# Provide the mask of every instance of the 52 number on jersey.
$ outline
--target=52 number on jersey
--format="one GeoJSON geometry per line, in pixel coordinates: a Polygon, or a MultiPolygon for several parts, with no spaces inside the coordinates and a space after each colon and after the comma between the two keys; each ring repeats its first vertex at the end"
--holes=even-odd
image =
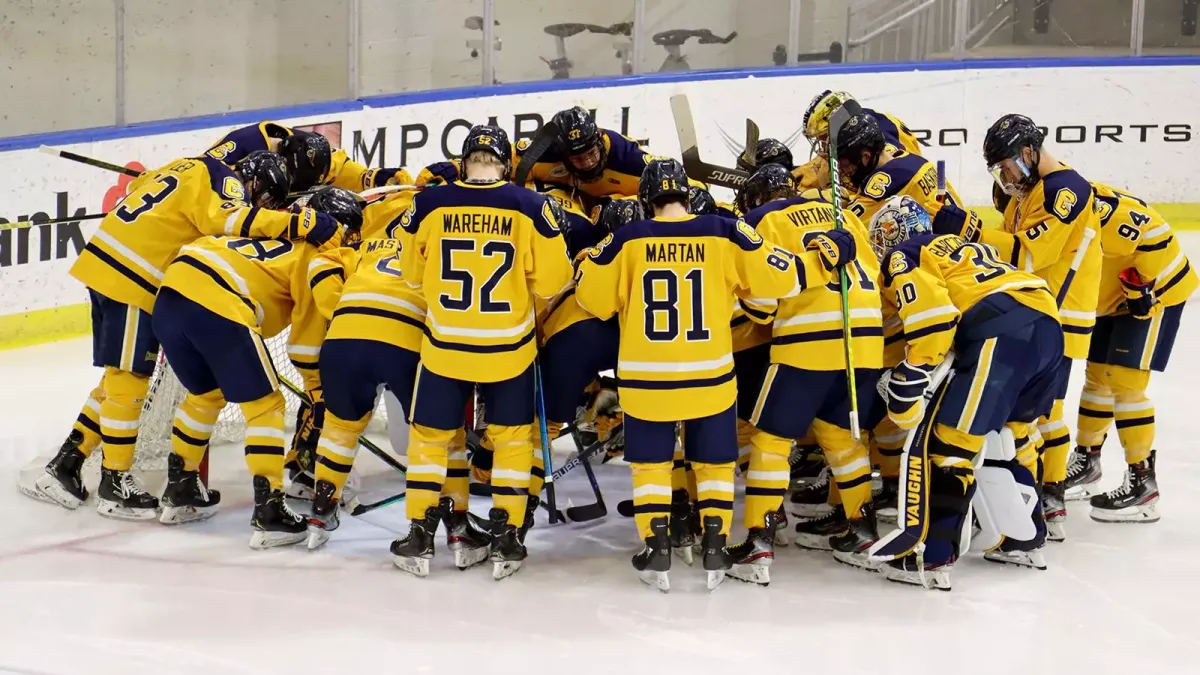
{"type": "Polygon", "coordinates": [[[468,311],[477,306],[481,313],[501,313],[511,311],[510,303],[493,299],[493,292],[513,266],[515,257],[515,248],[511,242],[500,240],[488,240],[478,249],[482,257],[489,260],[499,258],[495,269],[479,289],[477,299],[475,292],[475,277],[470,269],[455,266],[455,254],[467,254],[476,252],[479,242],[473,239],[441,239],[441,277],[444,282],[455,282],[460,286],[457,296],[447,293],[439,294],[439,302],[443,308],[453,311],[468,311]]]}

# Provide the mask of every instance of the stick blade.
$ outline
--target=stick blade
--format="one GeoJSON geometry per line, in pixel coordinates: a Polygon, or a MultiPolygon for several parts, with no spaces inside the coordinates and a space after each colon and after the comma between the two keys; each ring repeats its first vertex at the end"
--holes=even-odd
{"type": "Polygon", "coordinates": [[[61,151],[56,148],[44,144],[39,146],[38,150],[43,153],[55,156],[61,156],[61,151]]]}
{"type": "Polygon", "coordinates": [[[617,504],[617,510],[620,515],[627,518],[634,516],[634,506],[632,500],[623,500],[617,504]]]}
{"type": "Polygon", "coordinates": [[[597,502],[593,504],[581,506],[569,506],[566,510],[567,519],[572,522],[586,522],[602,518],[607,515],[607,510],[603,502],[597,502]]]}
{"type": "Polygon", "coordinates": [[[760,131],[758,125],[752,119],[746,118],[746,135],[745,146],[740,159],[743,165],[749,167],[756,167],[756,157],[757,147],[760,136],[760,131]]]}
{"type": "Polygon", "coordinates": [[[690,104],[686,94],[677,94],[670,97],[670,105],[675,123],[682,156],[686,165],[690,156],[695,160],[699,160],[698,141],[693,119],[690,108],[690,104]]]}

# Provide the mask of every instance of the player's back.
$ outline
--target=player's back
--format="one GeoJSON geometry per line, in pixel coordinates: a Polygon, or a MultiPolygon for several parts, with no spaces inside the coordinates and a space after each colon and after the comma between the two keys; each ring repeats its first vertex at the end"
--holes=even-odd
{"type": "Polygon", "coordinates": [[[730,321],[736,296],[774,298],[797,293],[799,288],[792,258],[764,241],[746,222],[711,215],[637,221],[627,224],[596,247],[581,264],[576,298],[583,308],[604,320],[616,314],[620,319],[620,358],[617,370],[623,410],[640,419],[666,421],[692,419],[719,413],[733,405],[735,392],[730,321]]]}
{"type": "MultiPolygon", "coordinates": [[[[941,208],[941,204],[938,200],[938,173],[935,165],[920,155],[901,150],[895,154],[891,160],[876,169],[868,178],[848,208],[864,222],[868,222],[893,196],[909,196],[934,217],[941,208]]],[[[946,202],[957,205],[961,203],[954,189],[947,184],[946,202]]]]}
{"type": "MultiPolygon", "coordinates": [[[[840,284],[837,278],[806,280],[804,289],[799,295],[780,301],[773,324],[772,361],[808,370],[840,370],[845,368],[845,356],[842,342],[843,324],[840,284]]],[[[852,213],[843,211],[844,225],[854,236],[859,255],[845,267],[850,281],[848,300],[856,368],[878,368],[882,365],[883,335],[878,262],[871,250],[864,226],[852,213]]],[[[796,197],[770,202],[750,212],[745,219],[767,240],[797,256],[803,255],[811,241],[819,235],[835,228],[834,206],[822,200],[796,197]]]]}
{"type": "Polygon", "coordinates": [[[137,179],[132,190],[102,221],[71,270],[71,274],[89,287],[114,300],[152,312],[154,295],[163,278],[167,266],[176,255],[181,246],[207,234],[199,223],[208,216],[207,211],[213,201],[230,200],[242,205],[246,199],[245,187],[230,168],[208,157],[195,159],[178,159],[137,179]]]}
{"type": "Polygon", "coordinates": [[[419,285],[428,304],[426,319],[427,335],[421,349],[424,367],[445,377],[477,382],[496,382],[516,377],[531,364],[536,352],[533,294],[545,298],[558,294],[570,282],[571,265],[558,227],[562,212],[555,201],[521,187],[503,181],[489,184],[456,183],[430,188],[416,196],[409,211],[400,219],[404,235],[401,266],[408,284],[419,285]]]}
{"type": "Polygon", "coordinates": [[[245,326],[259,329],[265,339],[277,335],[290,325],[296,300],[308,294],[307,268],[310,260],[317,252],[317,247],[304,241],[295,242],[284,239],[260,239],[222,236],[201,238],[181,248],[177,259],[169,268],[163,284],[218,315],[245,326]]]}
{"type": "Polygon", "coordinates": [[[888,143],[909,153],[920,155],[921,151],[920,142],[909,128],[901,121],[897,117],[868,108],[863,108],[863,113],[872,115],[876,120],[888,143]]]}
{"type": "Polygon", "coordinates": [[[357,267],[347,276],[325,340],[346,339],[370,339],[398,346],[414,352],[420,352],[425,323],[426,309],[425,299],[420,291],[405,282],[400,267],[401,242],[396,239],[366,239],[360,245],[357,267]]]}

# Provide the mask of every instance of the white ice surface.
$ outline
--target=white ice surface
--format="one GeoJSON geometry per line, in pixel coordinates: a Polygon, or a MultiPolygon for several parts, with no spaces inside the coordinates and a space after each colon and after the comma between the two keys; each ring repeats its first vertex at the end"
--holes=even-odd
{"type": "MultiPolygon", "coordinates": [[[[237,446],[216,449],[211,482],[225,493],[224,510],[211,521],[173,528],[104,520],[88,505],[73,513],[20,496],[14,485],[18,470],[36,455],[56,449],[97,377],[86,339],[0,353],[0,674],[397,673],[580,673],[631,674],[773,672],[816,673],[1200,673],[1200,554],[1195,515],[1200,509],[1200,463],[1190,446],[1200,359],[1195,352],[1200,322],[1187,312],[1168,374],[1154,376],[1151,393],[1157,407],[1161,522],[1151,525],[1111,525],[1090,521],[1086,503],[1071,503],[1067,542],[1046,548],[1049,570],[1042,572],[992,565],[974,555],[955,566],[952,593],[907,588],[835,563],[828,555],[785,548],[778,553],[768,589],[728,582],[711,595],[703,589],[703,572],[675,563],[669,596],[638,583],[627,560],[639,546],[633,522],[616,514],[616,503],[630,495],[627,467],[597,467],[611,513],[596,523],[546,527],[544,511],[530,537],[531,556],[517,576],[495,583],[487,566],[458,573],[444,553],[435,560],[430,578],[421,581],[392,568],[387,547],[408,529],[402,504],[344,522],[324,551],[309,553],[300,548],[256,553],[248,548],[250,484],[237,446]]],[[[364,452],[367,500],[402,490],[402,482],[364,452]]],[[[591,501],[585,474],[577,468],[559,484],[559,505],[591,501]]],[[[1114,433],[1104,452],[1105,488],[1120,482],[1123,458],[1114,433]]],[[[1082,377],[1077,370],[1069,406],[1071,423],[1082,377]]],[[[486,514],[487,500],[475,500],[473,511],[486,514]]]]}

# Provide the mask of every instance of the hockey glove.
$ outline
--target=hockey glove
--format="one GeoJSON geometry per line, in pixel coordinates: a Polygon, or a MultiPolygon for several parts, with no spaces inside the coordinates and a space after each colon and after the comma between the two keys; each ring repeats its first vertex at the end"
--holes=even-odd
{"type": "Polygon", "coordinates": [[[297,231],[299,237],[317,246],[324,244],[334,237],[339,231],[341,226],[334,216],[327,213],[314,211],[306,209],[294,217],[298,219],[297,231]]]}
{"type": "Polygon", "coordinates": [[[832,271],[849,263],[856,256],[856,242],[849,230],[839,229],[828,231],[818,235],[811,240],[806,247],[807,250],[817,250],[820,255],[821,261],[828,271],[832,271]]]}
{"type": "Polygon", "coordinates": [[[924,401],[924,393],[930,384],[930,377],[933,367],[916,365],[903,361],[895,367],[884,372],[877,384],[877,390],[887,403],[889,417],[902,429],[911,429],[919,423],[923,415],[924,401]]]}
{"type": "Polygon", "coordinates": [[[458,165],[451,161],[443,161],[434,163],[424,168],[418,175],[415,184],[419,187],[423,187],[453,182],[459,179],[459,169],[458,165]]]}
{"type": "Polygon", "coordinates": [[[944,204],[932,220],[932,229],[935,235],[957,235],[970,242],[978,242],[980,235],[980,222],[974,211],[964,210],[952,204],[944,204]]]}
{"type": "Polygon", "coordinates": [[[1153,280],[1148,281],[1144,280],[1135,268],[1127,268],[1120,273],[1119,277],[1126,300],[1126,304],[1132,316],[1138,319],[1148,319],[1162,311],[1162,306],[1153,289],[1154,284],[1153,280]]]}

